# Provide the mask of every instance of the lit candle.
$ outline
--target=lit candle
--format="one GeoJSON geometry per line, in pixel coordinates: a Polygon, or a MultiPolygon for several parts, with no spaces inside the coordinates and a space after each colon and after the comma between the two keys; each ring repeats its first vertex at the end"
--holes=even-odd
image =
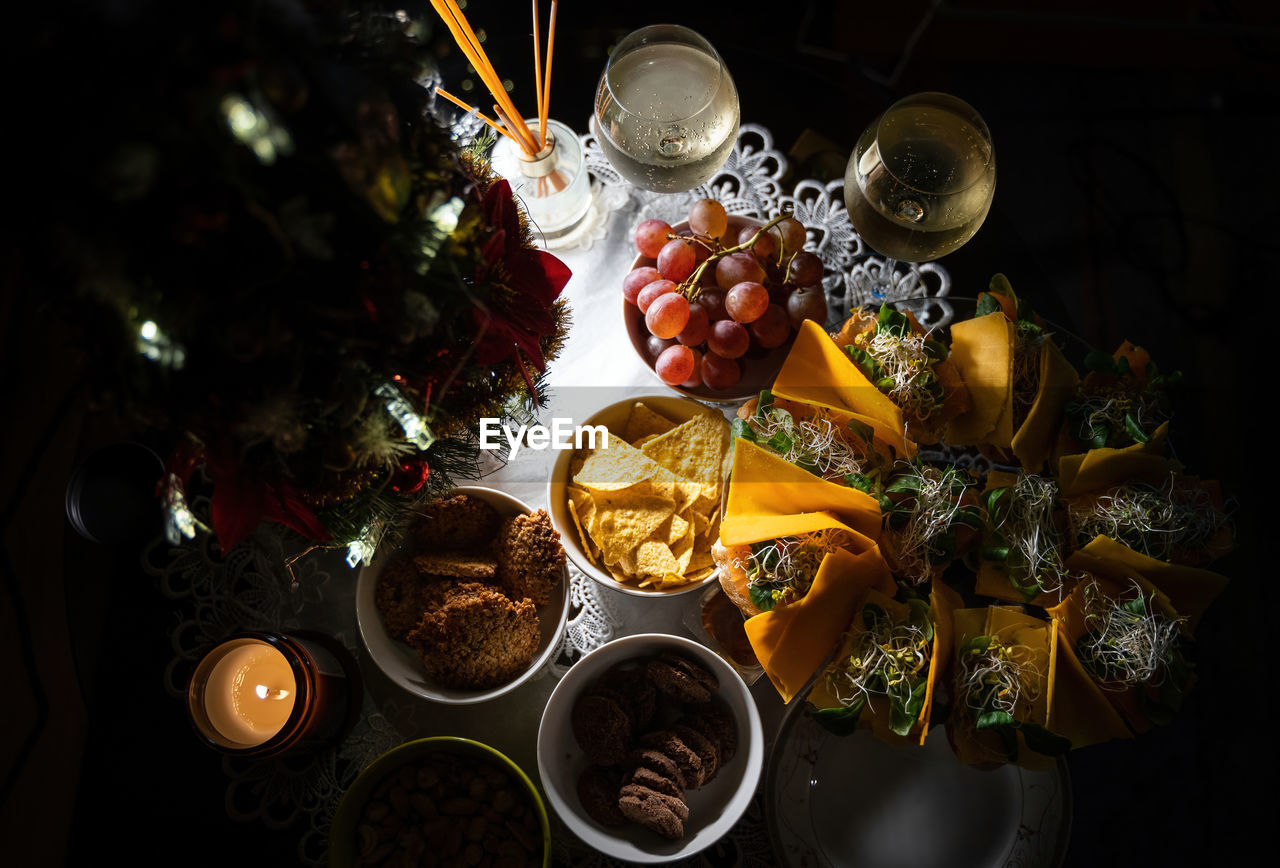
{"type": "Polygon", "coordinates": [[[206,744],[224,752],[250,756],[266,756],[297,752],[332,742],[349,725],[354,663],[326,637],[303,637],[272,633],[248,633],[232,638],[213,649],[198,665],[186,690],[190,721],[206,744]]]}
{"type": "Polygon", "coordinates": [[[246,644],[232,648],[214,665],[205,688],[205,710],[211,725],[230,742],[246,746],[260,745],[283,729],[294,706],[296,694],[296,681],[288,661],[281,652],[264,642],[245,640],[246,644]]]}

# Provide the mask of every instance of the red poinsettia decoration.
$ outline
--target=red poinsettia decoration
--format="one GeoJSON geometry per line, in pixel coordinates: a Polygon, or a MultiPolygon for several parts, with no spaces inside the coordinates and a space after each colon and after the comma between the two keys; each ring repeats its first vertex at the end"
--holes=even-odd
{"type": "Polygon", "coordinates": [[[174,449],[166,463],[165,479],[160,486],[177,485],[185,492],[195,471],[203,462],[214,484],[210,510],[214,532],[222,551],[228,551],[245,539],[265,520],[280,523],[317,542],[330,541],[331,535],[293,486],[281,480],[269,481],[261,478],[249,467],[225,455],[214,455],[191,441],[183,441],[174,449]]]}
{"type": "Polygon", "coordinates": [[[571,272],[560,259],[547,252],[526,246],[523,241],[519,216],[508,181],[501,179],[489,185],[482,198],[482,205],[494,230],[481,251],[481,260],[475,268],[475,283],[495,282],[506,288],[501,307],[477,308],[472,314],[478,329],[475,359],[482,364],[495,364],[511,359],[519,365],[533,393],[533,386],[520,354],[524,355],[541,374],[547,366],[539,342],[556,332],[557,325],[553,310],[553,304],[571,277],[571,272]]]}

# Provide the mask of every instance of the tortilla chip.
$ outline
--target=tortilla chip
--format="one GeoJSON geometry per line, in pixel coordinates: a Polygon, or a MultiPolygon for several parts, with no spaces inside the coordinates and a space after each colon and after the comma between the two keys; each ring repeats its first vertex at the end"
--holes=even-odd
{"type": "Polygon", "coordinates": [[[669,523],[666,541],[668,545],[674,545],[683,539],[688,535],[692,539],[691,524],[677,513],[671,516],[669,523]]]}
{"type": "Polygon", "coordinates": [[[726,513],[720,527],[720,538],[725,545],[737,545],[833,528],[844,529],[860,539],[865,549],[871,547],[881,532],[881,515],[878,501],[862,491],[821,479],[748,441],[739,440],[735,445],[733,469],[730,477],[726,513]]]}
{"type": "Polygon", "coordinates": [[[1013,437],[1013,403],[1012,376],[1015,348],[1016,326],[1001,311],[954,323],[951,327],[950,358],[958,369],[970,393],[971,409],[951,420],[947,430],[947,442],[953,445],[970,445],[984,443],[999,447],[1009,447],[1013,437]]]}
{"type": "Polygon", "coordinates": [[[696,542],[694,547],[690,548],[690,558],[685,570],[686,573],[700,572],[708,567],[714,567],[714,559],[711,553],[710,544],[703,545],[696,542]]]}
{"type": "Polygon", "coordinates": [[[635,577],[638,571],[636,561],[636,551],[633,549],[622,554],[617,563],[618,568],[625,574],[630,577],[635,577]]]}
{"type": "Polygon", "coordinates": [[[700,535],[705,533],[712,523],[710,517],[695,509],[690,508],[687,512],[690,521],[695,533],[700,535]]]}
{"type": "Polygon", "coordinates": [[[579,540],[585,553],[594,564],[599,554],[599,549],[588,530],[595,511],[594,500],[587,491],[572,486],[566,486],[567,497],[569,501],[571,517],[579,536],[579,540]]]}
{"type": "Polygon", "coordinates": [[[676,427],[676,423],[665,416],[657,412],[642,402],[636,402],[633,406],[624,429],[623,439],[634,445],[639,445],[637,441],[644,438],[652,438],[665,433],[676,427]]]}
{"type": "Polygon", "coordinates": [[[675,490],[676,478],[670,471],[655,463],[642,452],[610,432],[606,447],[594,450],[586,459],[582,467],[573,477],[573,482],[597,496],[601,492],[625,489],[647,482],[655,494],[671,497],[675,490]]]}
{"type": "Polygon", "coordinates": [[[615,564],[625,555],[633,551],[643,542],[650,539],[654,533],[674,512],[674,501],[653,494],[617,498],[597,498],[597,520],[592,532],[600,548],[606,564],[615,564]]]}
{"type": "Polygon", "coordinates": [[[671,549],[666,543],[651,539],[640,543],[635,552],[636,574],[643,577],[661,576],[667,573],[681,572],[679,564],[671,549]]]}
{"type": "Polygon", "coordinates": [[[685,575],[689,582],[700,582],[708,578],[715,570],[715,566],[707,566],[707,567],[691,570],[685,575]]]}
{"type": "Polygon", "coordinates": [[[730,440],[729,425],[720,413],[708,412],[697,415],[667,432],[645,443],[641,449],[644,454],[679,478],[696,483],[700,488],[700,496],[709,500],[718,500],[721,481],[721,465],[730,440]]]}

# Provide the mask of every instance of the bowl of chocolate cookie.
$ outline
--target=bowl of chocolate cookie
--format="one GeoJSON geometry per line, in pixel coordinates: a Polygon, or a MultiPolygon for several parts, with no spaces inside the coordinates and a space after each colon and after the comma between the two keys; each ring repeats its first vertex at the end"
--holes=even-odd
{"type": "Polygon", "coordinates": [[[632,863],[666,863],[696,854],[723,837],[742,816],[756,790],[763,764],[763,731],[748,685],[724,659],[698,642],[678,636],[650,633],[618,638],[583,656],[559,681],[546,704],[538,732],[537,761],[546,800],[566,827],[588,846],[608,856],[632,863]]]}
{"type": "Polygon", "coordinates": [[[384,544],[356,580],[357,625],[370,656],[385,676],[408,692],[434,702],[460,705],[484,702],[511,692],[536,674],[561,645],[568,616],[569,579],[563,545],[546,512],[496,489],[473,486],[456,488],[426,506],[394,541],[384,544]]]}

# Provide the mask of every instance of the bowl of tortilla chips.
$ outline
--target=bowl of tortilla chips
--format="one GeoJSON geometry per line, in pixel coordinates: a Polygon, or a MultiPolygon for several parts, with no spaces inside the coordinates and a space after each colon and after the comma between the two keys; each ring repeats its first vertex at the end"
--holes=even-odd
{"type": "Polygon", "coordinates": [[[723,487],[731,440],[729,423],[722,412],[690,399],[664,395],[632,397],[606,406],[583,421],[583,427],[606,427],[609,436],[589,446],[561,452],[550,472],[548,510],[573,565],[603,586],[633,595],[669,595],[690,592],[717,580],[710,548],[718,536],[723,487]]]}

